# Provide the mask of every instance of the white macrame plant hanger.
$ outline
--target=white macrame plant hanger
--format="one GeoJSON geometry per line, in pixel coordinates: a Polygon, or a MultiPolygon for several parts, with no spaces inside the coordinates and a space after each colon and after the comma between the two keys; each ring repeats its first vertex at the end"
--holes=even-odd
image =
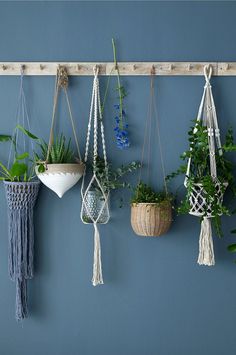
{"type": "Polygon", "coordinates": [[[93,287],[103,283],[101,256],[100,236],[97,224],[107,224],[110,218],[109,207],[109,191],[104,191],[102,184],[97,175],[96,171],[96,167],[98,155],[98,141],[99,127],[100,125],[100,130],[105,173],[106,180],[108,181],[108,167],[104,131],[104,127],[102,117],[102,112],[99,88],[99,82],[98,75],[99,71],[98,67],[94,67],[94,77],[92,95],[91,103],[88,126],[84,161],[86,165],[88,160],[92,122],[93,121],[94,136],[93,155],[93,174],[91,180],[90,180],[86,189],[84,189],[86,174],[86,168],[85,168],[82,180],[81,191],[82,200],[81,215],[81,219],[84,224],[89,224],[84,216],[89,216],[89,218],[92,222],[94,227],[94,253],[93,274],[92,281],[93,287]],[[103,202],[100,206],[95,216],[92,212],[88,197],[90,191],[94,190],[93,185],[96,184],[103,202]],[[102,215],[106,216],[100,221],[102,215]]]}
{"type": "MultiPolygon", "coordinates": [[[[219,155],[222,155],[222,149],[216,111],[211,87],[210,80],[212,73],[212,67],[205,66],[204,69],[205,82],[204,89],[198,112],[197,121],[202,121],[203,125],[207,127],[208,135],[210,170],[211,176],[216,185],[216,189],[218,193],[218,199],[219,203],[222,203],[223,197],[223,193],[221,185],[217,178],[217,172],[215,152],[217,147],[219,155]]],[[[191,208],[189,214],[200,217],[203,217],[201,224],[201,229],[199,241],[199,248],[198,265],[204,265],[211,266],[215,264],[214,252],[212,235],[211,220],[212,216],[211,211],[211,207],[204,197],[204,191],[201,184],[194,184],[192,188],[190,199],[191,208]],[[206,215],[206,210],[205,205],[209,205],[208,206],[206,215]]],[[[186,175],[184,183],[185,187],[187,187],[189,176],[190,178],[191,160],[191,156],[188,161],[186,175]]]]}

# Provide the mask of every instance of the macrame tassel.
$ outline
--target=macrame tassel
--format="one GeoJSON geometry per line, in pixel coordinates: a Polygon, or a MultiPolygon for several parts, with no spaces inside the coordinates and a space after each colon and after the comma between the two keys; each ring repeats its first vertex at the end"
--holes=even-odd
{"type": "Polygon", "coordinates": [[[33,278],[33,252],[34,240],[33,217],[33,209],[24,208],[24,209],[9,210],[9,274],[12,281],[16,282],[16,319],[21,320],[27,317],[28,312],[27,307],[27,279],[33,278]]]}
{"type": "Polygon", "coordinates": [[[215,265],[214,252],[212,234],[211,222],[210,218],[203,218],[203,219],[201,223],[201,229],[199,241],[199,249],[198,264],[200,265],[204,265],[211,266],[215,265]]]}
{"type": "Polygon", "coordinates": [[[10,278],[14,281],[18,278],[22,278],[23,277],[29,279],[33,277],[33,257],[34,239],[33,216],[33,210],[25,208],[25,209],[9,210],[9,255],[8,259],[9,271],[10,278]]]}
{"type": "Polygon", "coordinates": [[[27,317],[28,313],[27,298],[27,280],[23,278],[21,281],[19,278],[16,281],[16,320],[19,321],[20,321],[27,317]]]}
{"type": "Polygon", "coordinates": [[[94,223],[94,256],[93,271],[93,275],[92,282],[93,286],[96,286],[104,283],[103,280],[102,271],[101,256],[101,252],[100,237],[97,225],[98,224],[94,223]]]}

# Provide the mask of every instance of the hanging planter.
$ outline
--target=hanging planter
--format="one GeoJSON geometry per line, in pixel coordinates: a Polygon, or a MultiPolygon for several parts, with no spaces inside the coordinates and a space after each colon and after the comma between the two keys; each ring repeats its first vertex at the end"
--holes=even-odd
{"type": "Polygon", "coordinates": [[[170,201],[164,201],[158,204],[156,203],[139,203],[131,205],[131,224],[134,231],[137,235],[142,236],[151,237],[156,236],[160,236],[168,232],[171,225],[172,219],[172,206],[170,201]]]}
{"type": "Polygon", "coordinates": [[[81,189],[82,200],[81,215],[81,219],[83,223],[88,224],[92,223],[94,227],[94,256],[93,271],[92,284],[95,286],[103,283],[101,256],[100,236],[97,224],[107,224],[110,218],[108,199],[109,201],[109,188],[105,188],[104,183],[99,178],[99,173],[98,162],[100,158],[98,155],[98,133],[101,133],[102,151],[102,159],[104,166],[105,181],[108,181],[108,165],[107,160],[102,112],[100,98],[98,74],[99,70],[96,66],[94,69],[94,76],[92,96],[86,143],[85,156],[84,162],[87,164],[89,152],[91,128],[93,122],[94,137],[92,175],[86,188],[85,189],[86,168],[84,171],[81,189]]]}
{"type": "Polygon", "coordinates": [[[159,123],[155,101],[154,82],[155,71],[152,69],[151,74],[150,97],[150,101],[146,123],[142,153],[142,160],[141,167],[144,161],[145,149],[147,149],[148,156],[147,171],[147,179],[149,182],[150,176],[151,146],[151,136],[155,131],[158,142],[164,186],[164,192],[156,192],[149,186],[141,182],[141,176],[142,170],[140,170],[139,182],[134,192],[134,195],[131,201],[131,225],[135,233],[140,236],[151,237],[158,237],[168,232],[172,222],[172,197],[168,192],[165,177],[165,171],[161,143],[159,123]],[[156,120],[153,120],[155,116],[156,120]]]}
{"type": "Polygon", "coordinates": [[[36,172],[38,177],[44,185],[53,191],[61,198],[65,193],[67,191],[75,185],[79,180],[83,174],[84,168],[84,163],[76,164],[47,164],[45,168],[44,172],[40,173],[39,171],[39,167],[36,167],[36,172]]]}
{"type": "Polygon", "coordinates": [[[23,88],[23,70],[22,68],[21,79],[19,101],[17,112],[17,125],[12,136],[0,135],[0,141],[11,141],[11,145],[7,167],[0,163],[0,178],[4,183],[8,208],[9,222],[9,251],[8,262],[10,279],[16,283],[16,320],[22,320],[27,317],[28,313],[27,298],[27,280],[33,278],[34,235],[33,209],[37,199],[40,183],[39,181],[33,181],[34,166],[31,165],[30,153],[26,152],[19,154],[19,147],[23,146],[26,150],[26,144],[25,137],[35,140],[38,138],[20,125],[20,120],[30,128],[25,96],[23,88]],[[19,144],[20,134],[23,134],[23,144],[19,144]]]}
{"type": "Polygon", "coordinates": [[[132,200],[131,209],[131,225],[135,233],[140,236],[151,237],[157,237],[167,233],[171,225],[172,221],[172,206],[171,201],[172,199],[170,195],[163,193],[157,193],[153,191],[150,187],[140,182],[135,190],[134,196],[132,200]]]}
{"type": "Polygon", "coordinates": [[[77,183],[82,176],[84,171],[84,165],[81,159],[80,151],[70,104],[67,90],[68,84],[68,78],[66,70],[64,67],[59,67],[57,74],[55,90],[52,122],[50,134],[49,144],[42,143],[40,144],[41,150],[41,156],[37,156],[36,174],[43,184],[56,193],[60,198],[71,188],[77,183]],[[78,154],[78,158],[75,157],[70,147],[70,140],[66,145],[66,138],[62,135],[58,137],[54,141],[54,134],[53,134],[55,122],[56,111],[58,100],[59,89],[63,89],[66,99],[67,105],[76,145],[78,154]]]}
{"type": "Polygon", "coordinates": [[[189,131],[189,138],[190,146],[189,150],[183,153],[181,157],[183,160],[187,160],[187,164],[180,167],[177,171],[167,177],[172,178],[180,174],[185,174],[185,179],[184,184],[187,190],[186,196],[178,209],[178,213],[187,213],[201,218],[201,229],[199,241],[199,247],[198,264],[211,266],[215,264],[214,250],[213,245],[211,220],[213,221],[217,234],[222,236],[220,217],[222,214],[228,215],[229,211],[223,203],[223,199],[226,188],[229,186],[231,191],[235,191],[235,184],[233,174],[233,166],[225,157],[226,152],[235,151],[236,147],[233,140],[233,133],[231,129],[227,132],[225,145],[221,146],[220,131],[218,125],[216,111],[210,81],[212,71],[211,67],[204,67],[205,83],[203,94],[195,124],[189,131]]]}

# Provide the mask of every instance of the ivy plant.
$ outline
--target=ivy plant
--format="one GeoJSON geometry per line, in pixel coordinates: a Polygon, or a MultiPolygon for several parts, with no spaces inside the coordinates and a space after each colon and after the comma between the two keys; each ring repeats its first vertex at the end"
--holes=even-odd
{"type": "MultiPolygon", "coordinates": [[[[141,167],[140,163],[134,161],[126,165],[122,165],[118,168],[114,169],[111,164],[108,164],[108,174],[106,174],[105,166],[105,162],[103,158],[97,156],[95,167],[95,172],[98,179],[105,193],[107,193],[111,190],[114,190],[124,188],[130,188],[130,183],[126,181],[123,180],[124,176],[135,171],[136,170],[141,167]]],[[[96,189],[98,189],[97,188],[96,184],[92,186],[96,189]]]]}
{"type": "Polygon", "coordinates": [[[135,187],[134,192],[131,202],[136,204],[141,203],[156,203],[158,204],[164,201],[170,201],[172,200],[172,196],[171,194],[167,194],[163,191],[164,192],[158,192],[154,191],[151,187],[146,184],[142,182],[141,182],[135,187]]]}
{"type": "Polygon", "coordinates": [[[195,184],[201,184],[203,188],[205,198],[207,203],[203,205],[203,217],[208,215],[208,205],[211,205],[211,213],[214,226],[218,235],[222,236],[220,216],[224,214],[229,215],[230,213],[228,208],[224,204],[219,202],[219,196],[218,189],[224,192],[226,188],[226,184],[233,195],[236,195],[236,187],[233,172],[233,164],[227,157],[227,153],[236,151],[236,145],[234,144],[233,133],[231,127],[228,131],[225,138],[225,143],[221,149],[216,149],[215,155],[217,170],[217,178],[218,188],[215,180],[212,178],[210,170],[210,158],[207,127],[200,121],[194,120],[194,124],[190,129],[188,133],[189,149],[180,156],[184,163],[174,172],[166,177],[167,181],[179,175],[187,173],[187,162],[190,157],[191,160],[190,172],[187,181],[187,189],[185,197],[177,209],[178,213],[181,214],[189,213],[191,207],[189,201],[193,188],[195,184]]]}

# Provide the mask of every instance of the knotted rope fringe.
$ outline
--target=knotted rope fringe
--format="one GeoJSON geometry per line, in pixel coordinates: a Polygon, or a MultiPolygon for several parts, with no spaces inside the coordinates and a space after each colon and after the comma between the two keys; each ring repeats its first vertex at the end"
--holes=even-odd
{"type": "Polygon", "coordinates": [[[94,256],[93,271],[93,275],[92,282],[93,286],[96,286],[100,284],[104,284],[103,279],[102,272],[101,253],[100,236],[98,228],[96,223],[94,223],[94,256]]]}
{"type": "Polygon", "coordinates": [[[38,182],[18,183],[4,182],[8,206],[9,226],[9,242],[8,265],[10,279],[16,283],[16,318],[18,321],[26,318],[28,314],[27,297],[27,280],[32,278],[34,273],[33,266],[34,238],[33,209],[38,193],[40,183],[38,182]]]}
{"type": "Polygon", "coordinates": [[[33,211],[30,209],[26,209],[20,210],[9,210],[9,253],[8,257],[9,275],[12,281],[16,282],[16,319],[21,320],[27,317],[28,313],[27,298],[27,279],[31,279],[33,276],[33,251],[34,243],[33,220],[33,211]]]}
{"type": "Polygon", "coordinates": [[[215,265],[214,251],[213,244],[212,233],[211,220],[208,218],[203,218],[202,222],[201,223],[201,229],[199,241],[199,249],[198,264],[201,265],[211,266],[215,265]]]}

